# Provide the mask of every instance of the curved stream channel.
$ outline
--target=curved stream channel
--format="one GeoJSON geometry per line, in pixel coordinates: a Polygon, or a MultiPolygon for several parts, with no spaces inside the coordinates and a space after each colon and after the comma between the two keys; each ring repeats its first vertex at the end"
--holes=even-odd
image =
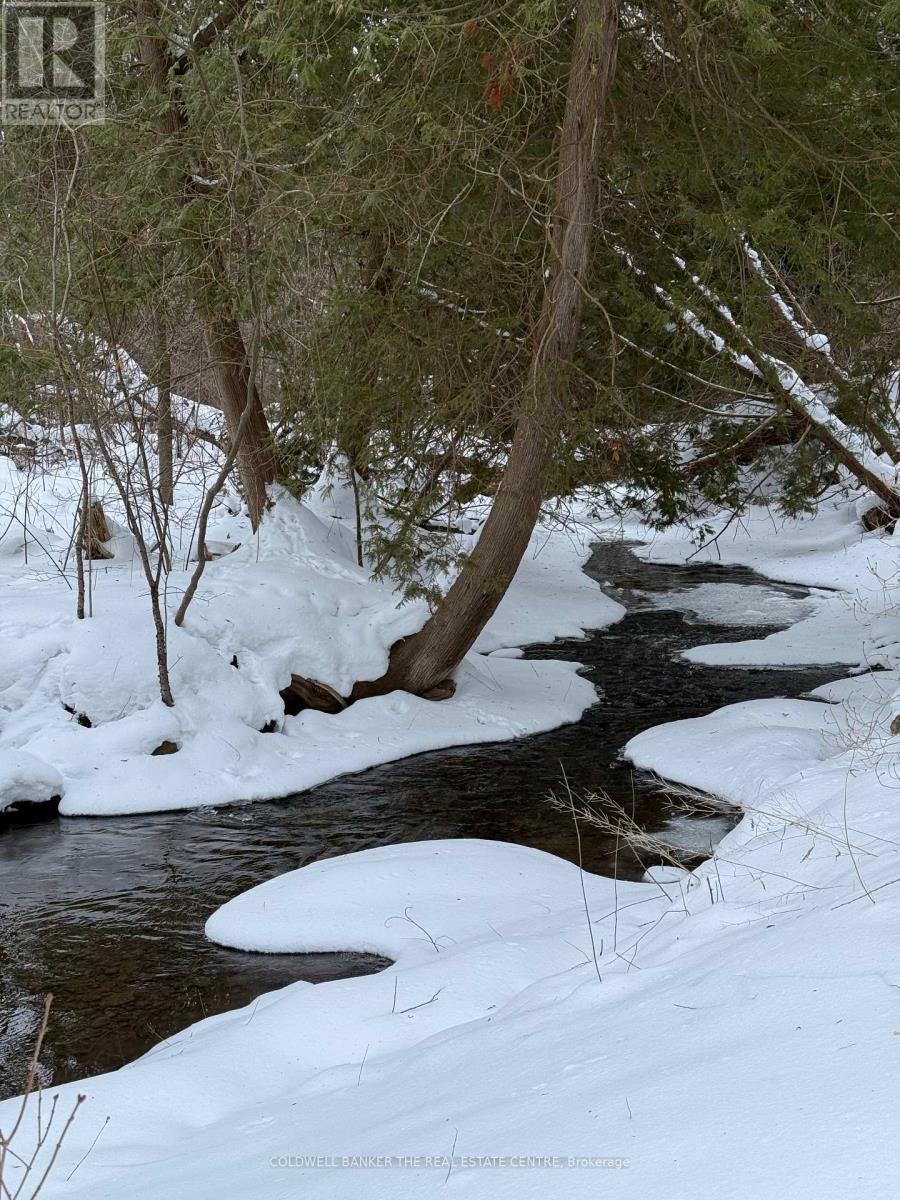
{"type": "MultiPolygon", "coordinates": [[[[672,838],[694,859],[707,855],[735,818],[677,814],[652,786],[617,758],[627,740],[642,729],[669,720],[700,715],[734,701],[777,695],[796,696],[841,673],[837,668],[751,670],[695,667],[676,656],[694,644],[762,636],[773,629],[706,623],[682,612],[654,608],[653,593],[683,591],[704,583],[764,584],[785,596],[803,597],[804,589],[778,587],[741,568],[647,566],[620,545],[599,545],[585,570],[630,609],[626,619],[583,640],[530,647],[527,657],[579,660],[598,689],[599,702],[576,724],[523,740],[426,754],[329,783],[292,799],[226,808],[109,819],[25,817],[0,833],[0,1098],[19,1092],[44,993],[55,993],[52,1022],[42,1058],[44,1083],[61,1082],[119,1067],[199,1018],[244,1004],[264,992],[300,979],[316,982],[380,969],[384,962],[363,955],[256,955],[226,950],[204,940],[203,921],[222,902],[259,882],[317,859],[384,844],[434,838],[479,837],[524,843],[576,860],[573,823],[545,802],[565,774],[574,788],[605,792],[633,811],[638,824],[672,838]]],[[[583,830],[584,867],[593,871],[639,879],[642,867],[597,830],[583,830]]]]}

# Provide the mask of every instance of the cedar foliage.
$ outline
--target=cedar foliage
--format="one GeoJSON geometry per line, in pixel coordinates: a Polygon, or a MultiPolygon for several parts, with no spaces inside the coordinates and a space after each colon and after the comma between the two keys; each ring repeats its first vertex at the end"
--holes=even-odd
{"type": "MultiPolygon", "coordinates": [[[[149,313],[161,313],[170,329],[220,316],[260,329],[260,373],[269,419],[277,433],[281,478],[299,490],[335,453],[345,457],[363,482],[361,505],[388,510],[390,527],[368,522],[368,560],[416,592],[452,557],[459,507],[475,495],[494,492],[527,383],[531,330],[543,299],[555,166],[574,27],[572,8],[542,0],[456,7],[310,0],[178,0],[149,22],[145,5],[108,6],[109,121],[77,130],[9,129],[0,150],[6,231],[0,237],[6,313],[49,313],[69,338],[133,347],[149,313]],[[141,65],[140,38],[164,39],[176,64],[164,92],[141,65]],[[160,139],[155,131],[177,102],[189,120],[178,139],[160,139]],[[216,34],[191,42],[213,14],[216,34]]],[[[894,4],[871,0],[660,0],[622,9],[610,152],[606,154],[582,328],[544,494],[563,495],[586,483],[606,487],[617,502],[639,502],[660,522],[701,515],[711,502],[740,506],[763,489],[791,512],[810,507],[836,477],[836,458],[811,427],[678,318],[688,310],[728,341],[717,303],[724,304],[752,343],[834,397],[836,414],[870,447],[889,450],[900,437],[892,386],[899,305],[878,302],[898,294],[899,18],[894,4]],[[830,339],[839,374],[797,339],[746,262],[745,241],[760,252],[811,324],[830,339]]],[[[23,347],[5,318],[0,363],[7,394],[30,399],[55,370],[39,348],[23,347]]]]}

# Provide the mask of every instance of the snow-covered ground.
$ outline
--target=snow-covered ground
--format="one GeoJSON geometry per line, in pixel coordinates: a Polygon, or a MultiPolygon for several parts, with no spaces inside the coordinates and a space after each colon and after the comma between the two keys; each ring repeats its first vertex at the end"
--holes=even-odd
{"type": "MultiPolygon", "coordinates": [[[[224,555],[209,564],[183,629],[167,626],[175,708],[160,703],[146,585],[108,479],[95,481],[113,523],[112,560],[91,563],[89,620],[75,621],[70,537],[81,478],[64,456],[45,474],[0,457],[0,805],[61,795],[66,814],[110,814],[233,802],[296,792],[335,775],[433,748],[526,735],[576,718],[597,696],[572,663],[519,660],[517,647],[612,624],[625,611],[580,570],[596,536],[638,536],[648,560],[739,563],[811,590],[800,599],[766,587],[714,583],[650,599],[653,604],[732,623],[791,626],[757,640],[693,648],[690,660],[725,665],[842,664],[858,672],[803,700],[755,701],[644,731],[625,750],[635,764],[740,805],[746,815],[699,870],[657,869],[638,885],[585,875],[571,864],[523,846],[467,840],[394,846],[319,862],[235,897],[209,919],[207,935],[223,945],[266,952],[361,950],[387,955],[394,965],[376,976],[314,986],[302,982],[189,1028],[119,1072],[62,1088],[46,1158],[77,1092],[87,1094],[41,1195],[103,1200],[205,1200],[229,1191],[259,1200],[304,1194],[410,1200],[439,1191],[477,1197],[691,1196],[702,1190],[725,1197],[892,1196],[900,1155],[889,1133],[899,1114],[893,1081],[900,971],[889,952],[900,915],[900,777],[891,726],[900,678],[900,539],[860,528],[865,498],[828,500],[813,519],[783,522],[759,507],[699,550],[687,529],[658,534],[575,507],[568,522],[544,521],[509,593],[459,672],[457,695],[438,704],[399,694],[359,703],[335,717],[310,711],[286,718],[279,693],[295,670],[346,694],[356,679],[380,675],[392,642],[420,627],[428,612],[357,565],[353,501],[345,479],[324,477],[300,503],[280,490],[255,537],[230,497],[217,506],[209,538],[224,555]],[[165,741],[178,752],[152,754],[165,741]]],[[[215,465],[207,452],[188,461],[179,481],[166,605],[171,616],[190,575],[190,543],[200,495],[215,465]]],[[[26,1154],[49,1109],[31,1101],[16,1139],[17,1154],[26,1154]]],[[[2,1183],[15,1193],[22,1164],[8,1158],[2,1183]]],[[[0,1105],[0,1128],[9,1129],[16,1102],[0,1105]]]]}
{"type": "Polygon", "coordinates": [[[119,814],[212,805],[288,795],[340,775],[430,749],[518,737],[576,720],[598,697],[571,662],[518,662],[513,648],[612,624],[625,612],[581,571],[594,534],[589,522],[548,518],[537,531],[510,591],[458,672],[456,696],[439,704],[400,694],[363,701],[335,716],[309,711],[287,717],[279,694],[295,671],[347,694],[355,681],[382,675],[392,643],[422,626],[428,614],[424,602],[401,603],[391,585],[357,565],[352,500],[348,512],[346,480],[326,476],[301,503],[277,488],[257,536],[228,496],[215,510],[208,541],[228,554],[209,563],[182,628],[171,621],[191,574],[190,550],[199,501],[215,465],[203,443],[197,461],[189,459],[179,479],[173,525],[175,568],[164,578],[174,708],[159,699],[154,633],[146,583],[114,489],[98,466],[96,488],[113,523],[112,560],[89,563],[90,618],[75,620],[74,565],[70,544],[81,479],[70,455],[44,475],[0,456],[0,804],[60,796],[63,814],[119,814]],[[178,746],[177,753],[152,754],[165,742],[178,746]]]}
{"type": "Polygon", "coordinates": [[[874,667],[889,665],[900,646],[900,549],[895,538],[861,531],[860,516],[872,502],[864,497],[853,500],[840,493],[823,502],[814,518],[780,521],[768,507],[754,506],[737,522],[723,517],[719,535],[698,547],[692,530],[680,527],[656,535],[637,525],[633,534],[647,543],[634,551],[648,561],[737,564],[749,567],[774,580],[805,584],[814,590],[809,601],[811,612],[795,624],[764,639],[694,648],[685,655],[692,661],[716,665],[798,665],[826,663],[874,667]]]}
{"type": "MultiPolygon", "coordinates": [[[[515,845],[463,840],[393,846],[315,863],[237,896],[209,919],[207,935],[225,945],[268,952],[348,948],[385,953],[395,964],[376,976],[315,986],[299,983],[193,1026],[121,1071],[60,1089],[59,1111],[65,1114],[78,1091],[87,1094],[43,1195],[81,1200],[212,1200],[226,1193],[264,1200],[297,1196],[407,1200],[443,1194],[471,1197],[719,1197],[737,1200],[894,1197],[900,1156],[897,1142],[900,970],[893,948],[900,919],[900,779],[890,725],[899,673],[895,669],[840,679],[809,700],[754,701],[642,732],[625,750],[633,762],[741,805],[746,815],[708,862],[692,873],[661,867],[640,884],[595,877],[544,853],[515,845]]],[[[787,523],[763,536],[769,514],[752,513],[747,529],[704,552],[819,588],[839,588],[788,632],[728,649],[736,662],[784,662],[892,660],[891,578],[900,563],[897,538],[863,534],[853,511],[835,503],[813,520],[787,523]]],[[[641,552],[658,559],[684,560],[695,548],[678,535],[657,539],[641,552]]],[[[18,1136],[24,1153],[36,1128],[34,1103],[18,1136]]],[[[0,1105],[0,1127],[7,1127],[14,1104],[0,1105]]]]}

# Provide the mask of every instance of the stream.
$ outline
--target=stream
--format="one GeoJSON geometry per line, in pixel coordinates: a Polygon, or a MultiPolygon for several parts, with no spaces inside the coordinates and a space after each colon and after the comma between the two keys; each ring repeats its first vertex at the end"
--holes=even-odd
{"type": "MultiPolygon", "coordinates": [[[[571,820],[545,802],[566,776],[574,789],[606,794],[627,808],[638,824],[671,840],[689,865],[707,855],[738,817],[685,814],[618,757],[628,739],[650,725],[704,714],[727,703],[770,696],[796,696],[843,673],[840,668],[752,669],[695,667],[677,656],[692,645],[762,636],[802,616],[804,589],[773,584],[740,567],[645,565],[622,544],[600,544],[584,569],[629,609],[625,620],[582,640],[531,646],[525,657],[579,660],[598,691],[598,702],[578,723],[526,739],[424,754],[328,783],[294,798],[223,808],[104,819],[23,816],[0,832],[0,1098],[20,1092],[45,993],[54,992],[52,1020],[41,1063],[42,1082],[59,1083],[117,1068],[189,1024],[299,979],[317,982],[380,970],[386,963],[368,955],[324,954],[266,956],[226,950],[204,940],[203,921],[221,903],[263,880],[321,858],[391,843],[440,838],[490,838],[531,845],[576,861],[577,843],[571,820]],[[712,584],[765,585],[775,624],[727,625],[682,610],[689,601],[678,595],[679,608],[665,609],[666,595],[712,584]]],[[[583,866],[591,871],[639,879],[644,865],[598,829],[582,829],[583,866]]]]}

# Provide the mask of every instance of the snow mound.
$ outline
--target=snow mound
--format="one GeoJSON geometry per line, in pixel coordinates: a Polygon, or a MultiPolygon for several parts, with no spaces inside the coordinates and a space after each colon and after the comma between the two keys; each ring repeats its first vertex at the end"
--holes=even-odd
{"type": "MultiPolygon", "coordinates": [[[[622,1197],[717,1195],[818,1200],[824,1195],[894,1197],[900,1150],[885,1133],[900,1115],[890,1060],[897,1050],[896,995],[900,973],[889,955],[900,914],[900,819],[889,756],[862,759],[848,736],[855,718],[877,724],[887,710],[878,688],[840,684],[833,691],[854,695],[854,719],[842,703],[758,701],[639,735],[628,751],[662,774],[706,787],[746,806],[746,816],[697,872],[655,869],[643,884],[594,877],[541,851],[488,841],[443,841],[387,847],[321,861],[261,885],[223,905],[208,921],[208,934],[223,945],[270,952],[335,948],[376,950],[395,959],[381,974],[321,985],[296,984],[261,997],[247,1008],[201,1021],[121,1071],[59,1088],[62,1112],[80,1091],[87,1096],[45,1188],[47,1200],[155,1200],[159,1195],[214,1200],[225,1189],[246,1196],[306,1195],[334,1200],[420,1200],[445,1187],[474,1199],[587,1200],[605,1188],[622,1197]]],[[[32,1104],[18,1135],[20,1154],[38,1137],[38,1107],[32,1104]]],[[[0,1104],[0,1125],[15,1110],[0,1104]]]]}
{"type": "Polygon", "coordinates": [[[486,922],[520,922],[525,915],[550,912],[567,892],[571,901],[577,896],[577,872],[570,863],[530,847],[469,839],[431,841],[378,848],[320,861],[263,883],[223,905],[207,922],[206,933],[211,940],[232,948],[270,952],[299,952],[354,949],[385,955],[404,965],[427,960],[465,940],[496,937],[486,922]]]}
{"type": "MultiPolygon", "coordinates": [[[[795,610],[790,628],[778,630],[765,638],[693,647],[683,655],[691,662],[721,666],[793,666],[833,664],[855,667],[892,666],[900,657],[900,538],[879,532],[864,532],[858,514],[873,503],[871,494],[859,492],[848,495],[840,493],[822,501],[814,515],[787,519],[764,505],[750,505],[737,523],[729,511],[711,515],[707,522],[716,535],[698,547],[696,529],[682,524],[657,532],[636,521],[626,522],[627,534],[644,542],[633,551],[648,562],[733,564],[749,567],[773,580],[804,585],[814,590],[808,599],[806,615],[795,610]]],[[[695,595],[704,607],[703,618],[715,620],[716,591],[725,585],[710,584],[685,592],[683,602],[666,595],[665,605],[699,612],[692,602],[695,595]]],[[[783,612],[783,600],[773,610],[783,612]]]]}
{"type": "MultiPolygon", "coordinates": [[[[309,711],[286,717],[280,694],[295,672],[319,680],[345,696],[356,681],[382,675],[393,643],[421,628],[429,613],[424,602],[404,603],[392,586],[358,565],[349,484],[323,476],[309,494],[318,514],[279,487],[256,535],[228,497],[216,507],[209,538],[232,552],[208,563],[183,627],[171,620],[193,571],[191,530],[205,475],[187,471],[177,488],[172,571],[164,578],[169,670],[175,707],[160,701],[156,642],[145,581],[130,536],[117,540],[115,557],[89,564],[87,619],[74,619],[74,569],[68,544],[81,483],[70,463],[54,475],[29,476],[0,456],[0,501],[13,516],[0,537],[0,582],[5,596],[0,621],[0,754],[29,753],[56,772],[54,790],[66,815],[111,815],[225,804],[290,795],[335,777],[424,751],[524,736],[578,719],[597,697],[574,663],[487,658],[488,651],[573,635],[618,621],[625,611],[582,573],[589,539],[557,525],[539,528],[508,596],[457,673],[456,696],[434,704],[401,693],[357,703],[335,717],[309,711]],[[32,514],[38,512],[47,529],[33,529],[32,514]]],[[[123,516],[100,480],[110,526],[123,516]]]]}
{"type": "Polygon", "coordinates": [[[44,802],[61,795],[63,788],[63,778],[55,768],[31,754],[22,751],[0,752],[0,810],[20,802],[44,802]]]}

